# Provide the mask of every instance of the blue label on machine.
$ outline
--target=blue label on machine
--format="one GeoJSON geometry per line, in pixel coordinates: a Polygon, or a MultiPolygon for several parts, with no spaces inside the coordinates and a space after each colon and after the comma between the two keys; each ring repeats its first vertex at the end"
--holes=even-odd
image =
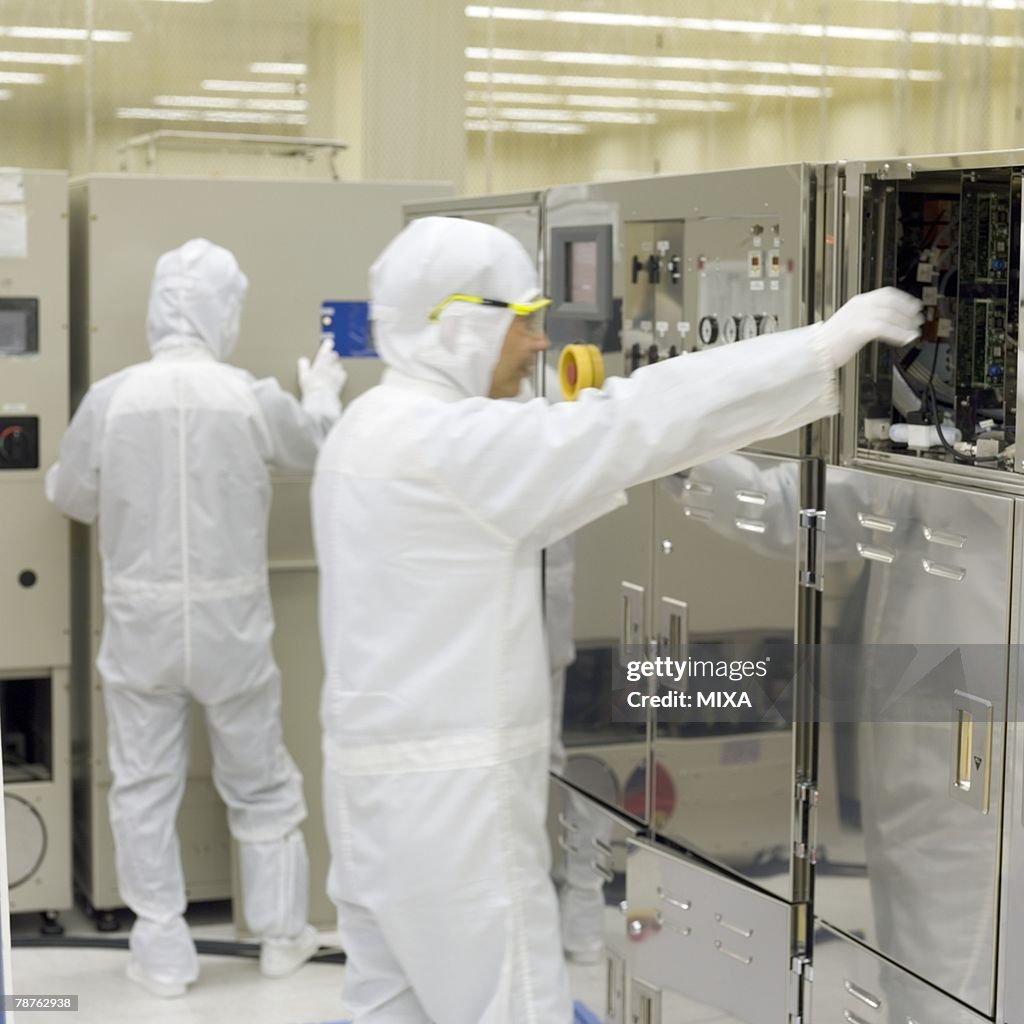
{"type": "Polygon", "coordinates": [[[370,329],[367,302],[333,302],[323,301],[321,307],[320,335],[322,340],[331,340],[337,353],[343,357],[376,357],[370,329]]]}

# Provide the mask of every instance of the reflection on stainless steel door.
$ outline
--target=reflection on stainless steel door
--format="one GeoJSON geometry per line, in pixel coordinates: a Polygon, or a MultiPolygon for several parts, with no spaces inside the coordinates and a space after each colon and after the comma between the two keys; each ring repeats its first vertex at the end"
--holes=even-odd
{"type": "Polygon", "coordinates": [[[827,926],[820,926],[815,929],[814,962],[814,982],[812,986],[812,1020],[850,1024],[984,1024],[986,1019],[972,1012],[946,995],[866,950],[861,946],[827,926]]]}
{"type": "Polygon", "coordinates": [[[617,695],[624,693],[625,668],[619,663],[623,630],[623,584],[629,584],[635,600],[629,605],[641,637],[647,632],[646,594],[650,569],[652,485],[644,485],[629,492],[629,504],[584,527],[575,536],[575,552],[572,570],[574,661],[567,667],[563,719],[563,740],[568,758],[567,777],[596,799],[641,821],[646,818],[647,784],[645,767],[647,752],[647,722],[644,710],[633,710],[615,703],[617,695]]]}
{"type": "Polygon", "coordinates": [[[656,832],[740,874],[781,897],[791,898],[792,817],[794,804],[793,663],[796,634],[796,562],[801,463],[793,460],[737,452],[656,484],[655,513],[655,622],[660,606],[686,602],[686,645],[693,658],[768,663],[768,677],[735,682],[714,680],[709,685],[747,692],[754,706],[751,713],[716,707],[657,710],[653,813],[656,832]]]}
{"type": "Polygon", "coordinates": [[[571,962],[604,966],[606,1006],[593,1006],[607,1024],[627,1024],[627,945],[624,909],[627,841],[636,834],[635,827],[572,787],[558,780],[553,780],[549,813],[553,855],[552,873],[558,892],[563,949],[571,962]]]}
{"type": "Polygon", "coordinates": [[[758,1024],[789,1021],[788,1013],[798,1011],[789,971],[794,941],[792,907],[680,856],[668,854],[638,839],[628,844],[627,877],[627,924],[630,941],[631,1002],[638,1013],[650,1006],[652,1018],[668,1024],[695,1024],[699,1022],[758,1024]]]}
{"type": "Polygon", "coordinates": [[[835,468],[828,471],[826,502],[828,511],[824,638],[842,652],[843,665],[827,658],[820,682],[823,720],[820,749],[821,789],[820,855],[815,892],[815,914],[986,1014],[993,1011],[995,940],[1006,684],[1012,500],[877,474],[835,468]]]}

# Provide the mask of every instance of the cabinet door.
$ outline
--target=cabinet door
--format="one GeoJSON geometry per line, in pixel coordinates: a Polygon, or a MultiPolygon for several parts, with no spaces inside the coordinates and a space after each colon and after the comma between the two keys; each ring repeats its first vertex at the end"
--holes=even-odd
{"type": "Polygon", "coordinates": [[[856,470],[829,468],[826,486],[827,524],[822,656],[819,683],[820,713],[818,862],[815,893],[816,915],[981,1012],[990,1015],[994,1004],[995,947],[1005,735],[1013,500],[1009,498],[856,470]]]}
{"type": "Polygon", "coordinates": [[[637,835],[637,826],[609,810],[559,779],[552,779],[549,825],[552,842],[552,876],[558,888],[563,947],[569,960],[580,965],[592,965],[605,973],[600,990],[604,995],[604,1006],[591,1002],[591,1007],[608,1024],[627,1024],[627,943],[625,909],[626,868],[628,841],[637,835]]]}
{"type": "Polygon", "coordinates": [[[652,617],[660,642],[659,653],[689,668],[679,682],[660,680],[662,694],[680,693],[686,707],[656,708],[652,813],[655,832],[786,899],[794,898],[794,795],[798,769],[793,714],[797,617],[797,558],[802,462],[737,452],[697,467],[687,474],[668,478],[656,484],[653,606],[652,617]],[[721,691],[747,695],[749,706],[698,705],[707,696],[721,691]],[[723,666],[755,665],[766,673],[737,679],[718,674],[723,666]]]}
{"type": "Polygon", "coordinates": [[[901,969],[866,950],[856,942],[819,923],[815,930],[813,983],[811,987],[812,1012],[810,1018],[814,1022],[844,1022],[848,1024],[888,1024],[908,1022],[915,1024],[986,1024],[987,1020],[901,969]]]}
{"type": "MultiPolygon", "coordinates": [[[[641,822],[647,818],[648,711],[626,706],[626,661],[642,657],[646,649],[650,565],[652,484],[630,490],[628,504],[581,528],[568,546],[563,542],[546,552],[545,589],[548,631],[555,665],[566,660],[565,641],[556,634],[571,627],[573,647],[564,675],[563,732],[566,778],[593,798],[641,822]]],[[[556,673],[555,686],[561,685],[556,673]]]]}
{"type": "Polygon", "coordinates": [[[790,905],[683,857],[638,840],[630,842],[627,871],[627,915],[630,940],[630,999],[635,1021],[659,1021],[665,1024],[763,1024],[789,1021],[797,988],[790,981],[790,960],[794,945],[794,911],[790,905]]]}

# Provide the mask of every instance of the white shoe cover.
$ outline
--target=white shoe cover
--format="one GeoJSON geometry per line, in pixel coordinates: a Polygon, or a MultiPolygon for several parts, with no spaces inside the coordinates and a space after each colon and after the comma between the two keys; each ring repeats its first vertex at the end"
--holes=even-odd
{"type": "Polygon", "coordinates": [[[292,974],[315,954],[319,948],[319,940],[317,931],[307,924],[301,933],[293,939],[264,939],[261,945],[260,964],[260,971],[265,977],[276,978],[285,977],[292,974]]]}
{"type": "Polygon", "coordinates": [[[187,990],[187,984],[181,981],[162,981],[147,973],[138,963],[130,959],[127,965],[126,972],[128,978],[132,981],[147,989],[151,994],[164,998],[173,998],[185,995],[187,990]]]}

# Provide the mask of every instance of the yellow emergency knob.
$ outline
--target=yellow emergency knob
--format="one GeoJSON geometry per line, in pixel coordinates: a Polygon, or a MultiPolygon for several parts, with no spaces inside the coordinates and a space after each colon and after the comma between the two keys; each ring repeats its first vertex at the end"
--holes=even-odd
{"type": "Polygon", "coordinates": [[[588,387],[600,388],[604,381],[604,370],[602,354],[598,346],[587,344],[569,344],[561,351],[559,359],[559,375],[562,394],[565,399],[571,401],[576,399],[580,391],[588,387]]]}

